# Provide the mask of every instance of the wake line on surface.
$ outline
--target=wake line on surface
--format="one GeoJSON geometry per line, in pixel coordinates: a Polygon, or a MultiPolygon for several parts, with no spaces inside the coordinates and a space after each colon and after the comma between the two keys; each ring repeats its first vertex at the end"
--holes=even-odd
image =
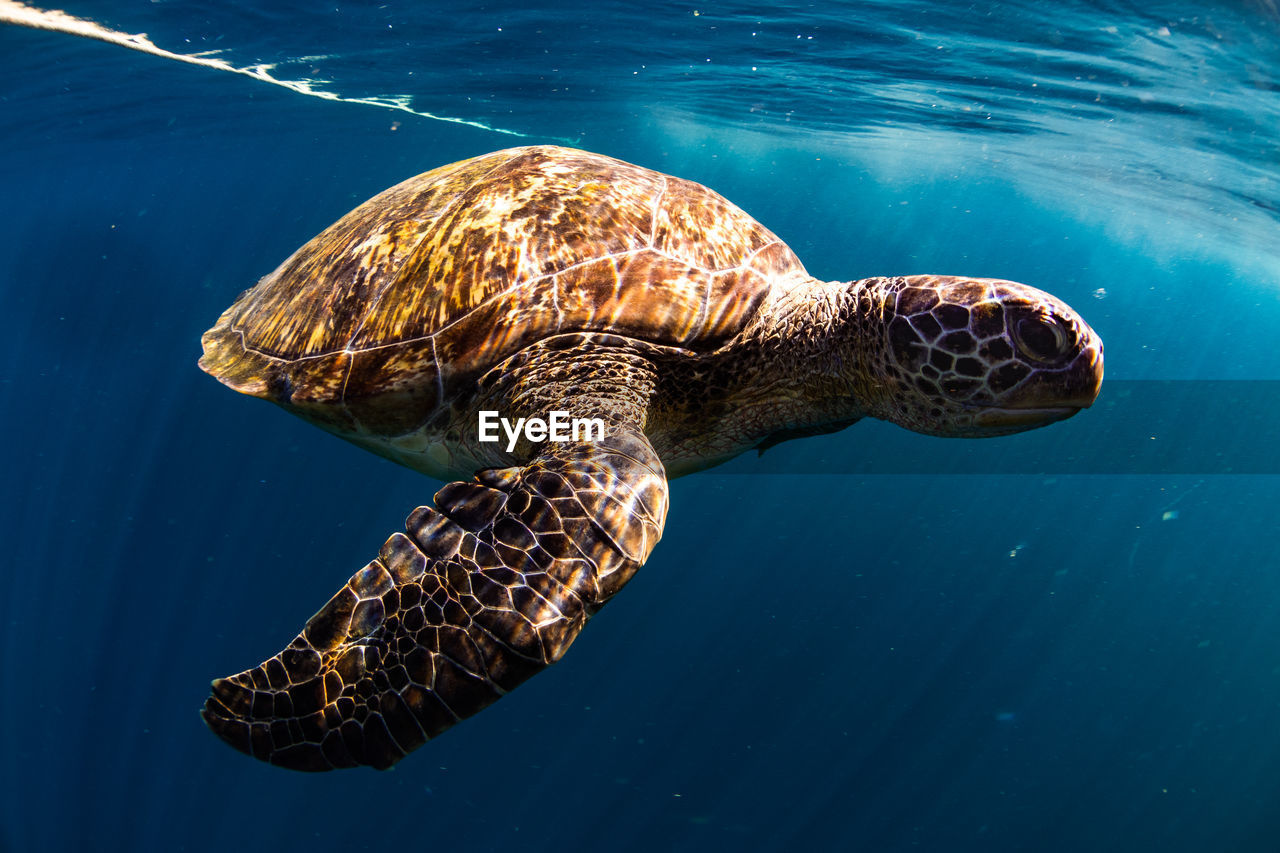
{"type": "Polygon", "coordinates": [[[510,136],[528,138],[528,134],[455,117],[444,116],[413,109],[411,97],[406,95],[355,97],[345,96],[317,87],[330,81],[308,79],[286,80],[272,76],[273,63],[239,67],[205,54],[181,54],[164,49],[151,42],[145,34],[129,34],[109,29],[89,20],[75,17],[60,10],[42,10],[11,0],[0,0],[0,22],[41,30],[51,31],[88,38],[177,61],[246,76],[305,95],[332,101],[360,104],[404,112],[427,119],[459,124],[510,136]]]}

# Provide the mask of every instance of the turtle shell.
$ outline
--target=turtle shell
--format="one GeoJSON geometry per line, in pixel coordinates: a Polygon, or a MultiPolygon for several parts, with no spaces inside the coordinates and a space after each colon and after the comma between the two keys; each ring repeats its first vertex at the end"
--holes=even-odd
{"type": "Polygon", "coordinates": [[[382,192],[325,229],[235,302],[203,337],[202,368],[235,390],[269,399],[335,431],[391,436],[413,431],[490,369],[525,346],[553,335],[598,331],[701,352],[718,347],[742,330],[777,277],[804,271],[796,257],[777,237],[720,195],[700,185],[595,154],[547,145],[505,150],[435,169],[382,192]]]}

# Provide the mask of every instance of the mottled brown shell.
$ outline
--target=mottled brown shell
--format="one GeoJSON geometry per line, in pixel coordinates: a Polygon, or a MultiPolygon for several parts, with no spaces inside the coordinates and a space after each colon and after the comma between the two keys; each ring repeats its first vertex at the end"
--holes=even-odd
{"type": "Polygon", "coordinates": [[[778,238],[721,196],[700,185],[595,154],[545,145],[506,150],[445,166],[410,179],[368,200],[314,238],[234,303],[203,338],[202,368],[238,391],[270,399],[332,429],[376,435],[399,435],[421,426],[440,405],[519,349],[552,335],[597,330],[698,351],[715,348],[740,331],[777,277],[804,269],[778,238]]]}

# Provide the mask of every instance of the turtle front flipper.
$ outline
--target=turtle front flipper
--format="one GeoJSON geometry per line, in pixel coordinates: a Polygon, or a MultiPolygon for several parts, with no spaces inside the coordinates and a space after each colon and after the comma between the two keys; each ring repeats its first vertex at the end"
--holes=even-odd
{"type": "Polygon", "coordinates": [[[601,442],[550,444],[525,467],[481,471],[473,482],[451,482],[435,495],[435,507],[418,507],[406,521],[407,532],[391,535],[375,560],[359,571],[310,621],[289,647],[256,668],[215,682],[201,715],[215,733],[243,752],[276,765],[313,771],[368,764],[383,770],[463,718],[482,709],[563,655],[589,618],[632,577],[661,536],[668,500],[664,467],[646,438],[637,431],[616,429],[601,442]]]}

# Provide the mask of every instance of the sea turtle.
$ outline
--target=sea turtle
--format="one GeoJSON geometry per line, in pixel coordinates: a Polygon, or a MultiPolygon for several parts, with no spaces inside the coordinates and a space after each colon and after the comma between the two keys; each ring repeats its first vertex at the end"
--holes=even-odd
{"type": "Polygon", "coordinates": [[[587,621],[641,567],[662,534],[668,503],[667,480],[790,437],[834,431],[871,416],[934,435],[991,436],[1023,430],[1067,418],[1096,399],[1102,376],[1102,342],[1076,313],[1049,294],[1009,281],[926,275],[829,283],[812,278],[784,242],[724,198],[701,185],[592,153],[547,145],[502,150],[436,169],[384,191],[328,227],[237,300],[203,337],[202,368],[235,390],[262,397],[372,451],[449,482],[323,607],[288,647],[256,668],[215,682],[203,718],[226,742],[257,758],[303,771],[365,765],[384,768],[561,658],[587,621]]]}

